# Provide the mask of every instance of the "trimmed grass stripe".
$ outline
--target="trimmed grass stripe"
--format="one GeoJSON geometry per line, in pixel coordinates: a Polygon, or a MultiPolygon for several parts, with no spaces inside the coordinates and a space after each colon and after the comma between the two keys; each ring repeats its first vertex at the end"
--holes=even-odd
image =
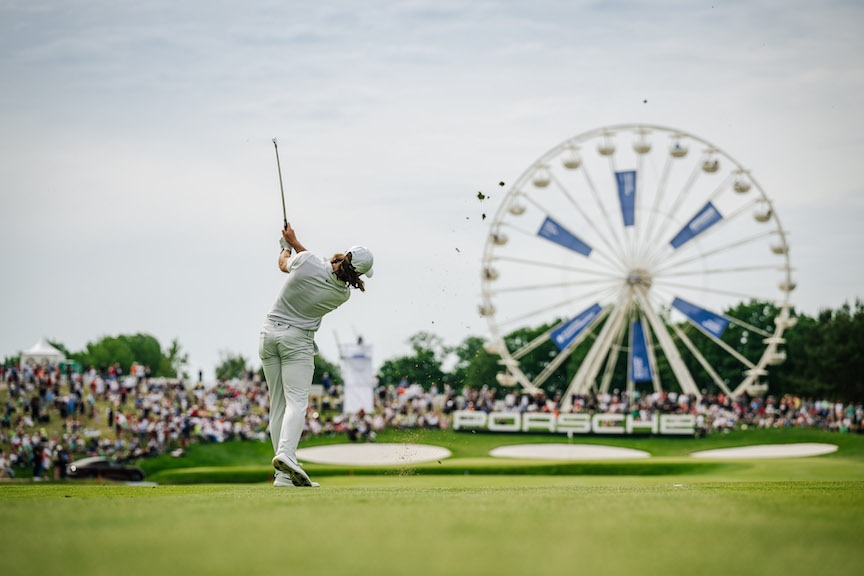
{"type": "Polygon", "coordinates": [[[856,573],[864,559],[860,522],[864,509],[864,482],[737,482],[699,481],[675,487],[669,482],[642,478],[638,483],[605,478],[529,477],[434,477],[334,477],[334,486],[317,489],[275,489],[266,485],[248,486],[129,487],[50,485],[7,486],[0,491],[0,552],[4,574],[83,574],[96,576],[170,574],[372,574],[384,576],[402,574],[531,574],[535,573],[712,575],[745,574],[796,576],[856,573]]]}

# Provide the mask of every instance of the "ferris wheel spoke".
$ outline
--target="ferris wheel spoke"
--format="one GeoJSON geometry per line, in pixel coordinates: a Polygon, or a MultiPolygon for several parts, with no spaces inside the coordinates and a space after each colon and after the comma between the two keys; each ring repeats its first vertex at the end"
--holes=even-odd
{"type": "Polygon", "coordinates": [[[523,346],[510,354],[512,358],[518,360],[549,340],[550,334],[565,324],[567,320],[559,322],[523,346]]]}
{"type": "MultiPolygon", "coordinates": [[[[720,317],[729,321],[729,322],[747,330],[754,332],[764,337],[768,338],[773,336],[773,334],[751,324],[737,318],[727,313],[717,314],[720,317]]],[[[668,289],[658,288],[657,292],[663,294],[666,300],[673,302],[678,298],[675,293],[668,289]]],[[[664,301],[658,296],[656,301],[661,309],[665,306],[664,301]]]]}
{"type": "MultiPolygon", "coordinates": [[[[714,190],[706,202],[706,207],[710,205],[713,207],[712,202],[724,191],[730,188],[729,184],[733,177],[733,174],[728,174],[720,184],[714,190]]],[[[659,243],[660,248],[660,252],[665,252],[667,249],[667,243],[659,243]]],[[[727,220],[733,218],[730,215],[727,220]]],[[[658,240],[663,237],[661,234],[658,240]]],[[[695,235],[701,234],[700,232],[695,235]]]]}
{"type": "Polygon", "coordinates": [[[636,294],[643,310],[666,358],[683,392],[689,394],[693,394],[696,398],[700,398],[701,394],[672,339],[663,323],[649,302],[644,289],[638,287],[636,294]]]}
{"type": "Polygon", "coordinates": [[[656,271],[656,275],[668,270],[673,269],[692,262],[696,261],[746,245],[756,241],[778,233],[776,230],[770,230],[732,243],[692,257],[677,262],[673,261],[656,271]]]}
{"type": "MultiPolygon", "coordinates": [[[[659,278],[654,281],[655,285],[662,285],[664,287],[670,287],[693,291],[732,296],[745,299],[760,300],[766,300],[765,296],[759,296],[751,294],[715,288],[711,288],[702,286],[697,286],[673,282],[659,278]]],[[[768,299],[769,302],[776,303],[776,299],[768,299]]]]}
{"type": "MultiPolygon", "coordinates": [[[[657,189],[650,213],[654,215],[659,214],[659,207],[663,198],[667,184],[673,161],[672,156],[667,155],[662,174],[657,186],[657,189]]],[[[641,240],[642,249],[640,252],[640,261],[642,261],[646,255],[650,246],[649,241],[651,239],[655,226],[656,219],[652,218],[648,220],[644,236],[641,240]]]]}
{"type": "MultiPolygon", "coordinates": [[[[744,365],[753,370],[757,366],[720,338],[718,335],[725,331],[725,327],[713,331],[706,329],[704,322],[697,322],[691,314],[684,313],[687,323],[707,337],[725,351],[744,365]]],[[[721,316],[707,311],[703,309],[702,312],[706,312],[712,316],[716,317],[721,316]]]]}
{"type": "Polygon", "coordinates": [[[659,243],[660,239],[664,237],[666,230],[671,222],[673,222],[678,210],[683,203],[683,199],[692,187],[701,172],[699,164],[697,162],[687,180],[675,199],[671,207],[671,210],[666,220],[662,222],[656,234],[652,236],[647,244],[651,246],[659,243]]]}
{"type": "Polygon", "coordinates": [[[614,278],[608,278],[604,279],[600,279],[580,281],[572,281],[557,283],[538,284],[507,287],[488,290],[488,293],[493,295],[496,294],[514,292],[523,292],[547,289],[567,287],[593,285],[607,285],[620,283],[620,279],[614,278]]]}
{"type": "Polygon", "coordinates": [[[494,256],[490,259],[497,261],[503,261],[532,266],[569,271],[577,272],[582,274],[604,276],[612,278],[623,278],[620,274],[604,271],[596,270],[546,262],[532,260],[520,258],[503,256],[494,256]]]}
{"type": "Polygon", "coordinates": [[[635,391],[635,385],[633,372],[634,354],[636,353],[634,341],[637,333],[635,320],[636,314],[635,307],[629,311],[627,319],[627,324],[630,329],[628,348],[628,352],[626,376],[626,387],[628,399],[633,398],[635,391]]]}
{"type": "Polygon", "coordinates": [[[592,196],[600,211],[609,230],[609,234],[611,239],[618,248],[617,252],[623,259],[624,251],[624,245],[623,240],[619,239],[618,235],[605,206],[602,201],[594,183],[591,177],[587,166],[583,164],[581,171],[585,179],[592,196]]]}
{"type": "Polygon", "coordinates": [[[547,217],[537,236],[551,241],[562,248],[581,254],[587,258],[589,257],[591,252],[595,253],[606,260],[614,267],[624,271],[620,264],[598,247],[589,245],[556,221],[551,211],[542,206],[537,200],[525,194],[525,198],[547,217]],[[559,240],[556,235],[551,237],[543,234],[546,227],[551,224],[560,235],[564,236],[564,240],[559,240]]]}
{"type": "Polygon", "coordinates": [[[641,230],[647,225],[641,221],[646,214],[642,207],[641,195],[638,188],[639,182],[644,180],[641,173],[642,168],[640,163],[640,167],[637,172],[637,191],[634,209],[634,213],[632,231],[629,235],[630,243],[631,266],[635,266],[640,262],[643,248],[640,238],[641,230]]]}
{"type": "Polygon", "coordinates": [[[503,320],[497,323],[500,327],[523,321],[534,317],[538,315],[553,311],[562,308],[571,304],[593,298],[600,300],[620,290],[616,285],[610,288],[602,288],[592,291],[586,292],[585,294],[560,301],[548,306],[543,307],[521,315],[511,319],[503,320]]]}
{"type": "Polygon", "coordinates": [[[607,394],[613,377],[619,354],[623,347],[623,341],[626,330],[626,324],[622,322],[619,325],[616,338],[616,343],[612,348],[607,358],[606,364],[600,387],[600,393],[607,394]]]}
{"type": "MultiPolygon", "coordinates": [[[[632,267],[632,235],[629,230],[624,221],[622,207],[621,232],[622,240],[621,244],[622,248],[622,253],[624,257],[622,261],[626,269],[632,267]]],[[[611,175],[614,182],[619,186],[618,179],[618,171],[615,159],[615,155],[614,153],[608,156],[609,167],[611,171],[611,175]]]]}
{"type": "Polygon", "coordinates": [[[516,231],[524,235],[533,239],[537,239],[538,238],[536,234],[525,229],[508,222],[501,222],[500,226],[516,231]]]}
{"type": "Polygon", "coordinates": [[[618,257],[618,265],[623,267],[624,263],[623,253],[616,253],[616,247],[612,245],[606,237],[599,230],[593,220],[588,216],[566,188],[553,173],[550,178],[555,184],[557,188],[588,224],[603,244],[614,254],[618,257]]]}
{"type": "MultiPolygon", "coordinates": [[[[673,247],[674,253],[680,253],[686,250],[695,244],[689,241],[693,239],[698,235],[703,239],[707,237],[736,219],[755,204],[758,200],[752,200],[731,213],[729,215],[718,220],[692,235],[690,239],[679,244],[677,248],[673,247]]],[[[655,266],[664,261],[664,257],[675,238],[669,242],[664,242],[651,261],[649,266],[655,266]]],[[[705,207],[712,206],[709,202],[705,207]]]]}
{"type": "Polygon", "coordinates": [[[672,327],[678,337],[709,375],[718,387],[727,395],[731,397],[732,393],[714,369],[682,329],[678,326],[667,319],[667,324],[672,327]]]}
{"type": "Polygon", "coordinates": [[[597,338],[590,348],[586,356],[562,397],[565,405],[571,405],[573,395],[579,395],[587,393],[592,385],[612,344],[612,340],[621,323],[625,321],[630,304],[628,299],[626,304],[615,306],[597,338]]]}
{"type": "MultiPolygon", "coordinates": [[[[651,334],[651,330],[645,330],[646,348],[648,356],[652,379],[652,384],[655,392],[659,393],[662,389],[659,371],[659,367],[656,358],[654,343],[651,334]]],[[[648,325],[643,312],[640,315],[643,327],[648,325]]]]}
{"type": "MultiPolygon", "coordinates": [[[[634,211],[632,221],[632,226],[628,227],[624,221],[625,233],[629,240],[629,255],[631,267],[640,261],[641,246],[639,241],[640,237],[640,229],[644,226],[642,222],[642,198],[645,186],[644,159],[644,154],[637,154],[637,165],[633,179],[634,211]],[[643,184],[640,191],[640,182],[643,184]]],[[[615,171],[616,182],[619,188],[619,201],[620,199],[622,183],[626,191],[626,175],[619,177],[619,172],[615,171]]]]}
{"type": "Polygon", "coordinates": [[[756,365],[741,354],[721,339],[715,336],[688,318],[688,325],[693,327],[707,337],[730,355],[750,369],[755,369],[756,365]]]}
{"type": "Polygon", "coordinates": [[[728,314],[723,314],[721,315],[732,323],[742,328],[756,333],[766,338],[770,338],[774,335],[751,324],[732,316],[728,314]]]}
{"type": "Polygon", "coordinates": [[[728,185],[730,185],[735,176],[735,173],[729,173],[721,182],[715,189],[709,197],[707,202],[712,202],[718,198],[724,192],[732,188],[728,185]]]}
{"type": "MultiPolygon", "coordinates": [[[[539,239],[542,240],[547,240],[544,237],[508,222],[502,222],[500,226],[517,232],[535,240],[539,239]]],[[[616,268],[618,268],[618,264],[614,262],[611,258],[601,251],[599,251],[595,248],[591,248],[592,251],[603,257],[616,268]]],[[[586,258],[586,262],[597,264],[596,261],[592,261],[590,258],[586,258]]],[[[503,257],[494,257],[498,259],[503,259],[503,257]]],[[[571,252],[573,250],[568,248],[571,252]]],[[[566,248],[563,245],[562,248],[566,248]]]]}
{"type": "Polygon", "coordinates": [[[603,310],[570,342],[562,349],[559,353],[541,372],[532,383],[532,385],[539,388],[590,334],[593,334],[594,326],[609,314],[609,307],[603,310]]]}
{"type": "Polygon", "coordinates": [[[716,274],[724,274],[755,271],[763,271],[773,269],[779,271],[787,270],[785,266],[778,266],[770,264],[735,267],[719,268],[700,270],[694,270],[671,273],[664,274],[660,273],[655,273],[654,278],[667,277],[677,277],[703,275],[716,274]]]}

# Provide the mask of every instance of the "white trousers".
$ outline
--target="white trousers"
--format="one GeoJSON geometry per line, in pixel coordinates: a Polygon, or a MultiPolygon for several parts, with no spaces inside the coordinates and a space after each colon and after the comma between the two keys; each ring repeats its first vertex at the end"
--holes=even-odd
{"type": "Polygon", "coordinates": [[[259,339],[259,353],[270,396],[269,431],[275,454],[284,456],[296,463],[296,451],[303,429],[314,370],[314,355],[316,351],[314,340],[314,331],[306,330],[278,323],[269,322],[262,328],[259,339]]]}

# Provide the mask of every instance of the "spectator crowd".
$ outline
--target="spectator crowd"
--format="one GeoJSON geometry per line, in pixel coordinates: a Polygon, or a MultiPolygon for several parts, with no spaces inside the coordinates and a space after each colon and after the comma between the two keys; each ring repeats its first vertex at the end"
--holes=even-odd
{"type": "MultiPolygon", "coordinates": [[[[267,440],[269,394],[259,375],[249,372],[241,380],[223,381],[210,388],[152,377],[146,367],[134,364],[127,375],[118,365],[86,369],[83,373],[63,372],[57,367],[23,365],[4,367],[0,373],[0,398],[5,399],[0,418],[0,476],[13,476],[15,469],[32,468],[34,478],[65,476],[65,467],[74,457],[99,456],[123,462],[177,450],[193,442],[222,442],[230,440],[267,440]]],[[[311,401],[305,429],[306,435],[346,435],[352,440],[372,440],[384,429],[449,429],[452,412],[459,410],[494,412],[561,412],[563,408],[561,395],[527,394],[516,389],[502,390],[490,387],[457,389],[448,385],[424,387],[404,380],[397,386],[382,386],[375,389],[373,410],[350,415],[340,415],[340,387],[326,377],[322,393],[311,401]]],[[[575,397],[570,412],[630,413],[644,419],[655,413],[693,414],[701,434],[747,427],[764,428],[816,428],[839,432],[863,432],[864,405],[805,399],[795,396],[734,398],[721,394],[706,394],[701,398],[670,392],[634,394],[633,398],[616,390],[610,393],[575,397]]]]}
{"type": "Polygon", "coordinates": [[[631,400],[626,392],[601,393],[574,397],[571,407],[565,410],[560,392],[550,398],[543,392],[531,394],[512,389],[502,393],[497,389],[485,386],[479,389],[464,388],[458,392],[446,384],[440,394],[434,383],[427,391],[418,385],[403,381],[399,386],[377,388],[374,414],[364,416],[367,426],[374,430],[389,428],[448,428],[450,414],[456,410],[474,410],[486,412],[518,412],[629,413],[642,421],[654,414],[690,414],[695,417],[697,429],[702,433],[731,430],[737,427],[774,428],[815,428],[839,432],[864,432],[864,404],[843,403],[824,400],[809,400],[797,396],[733,397],[722,394],[705,393],[701,398],[673,392],[635,393],[631,400]]]}
{"type": "Polygon", "coordinates": [[[15,467],[32,467],[34,478],[40,478],[53,467],[55,477],[63,476],[71,454],[103,457],[122,462],[158,454],[186,446],[190,442],[217,442],[266,438],[268,396],[259,379],[253,375],[240,381],[224,382],[207,390],[199,384],[188,389],[183,382],[149,377],[147,368],[134,365],[126,375],[117,364],[99,369],[91,368],[80,374],[62,371],[52,366],[29,367],[25,364],[3,371],[0,398],[6,397],[0,418],[0,474],[10,474],[15,467]]]}

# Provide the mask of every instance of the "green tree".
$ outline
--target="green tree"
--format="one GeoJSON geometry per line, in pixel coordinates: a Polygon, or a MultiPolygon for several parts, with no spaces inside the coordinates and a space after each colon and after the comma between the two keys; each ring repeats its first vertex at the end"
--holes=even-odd
{"type": "Polygon", "coordinates": [[[410,337],[408,341],[413,350],[414,354],[385,361],[379,371],[378,376],[380,385],[397,385],[404,376],[411,383],[417,383],[427,389],[433,383],[441,385],[445,380],[445,374],[442,368],[442,364],[447,351],[439,337],[427,332],[420,332],[410,337]]]}
{"type": "Polygon", "coordinates": [[[819,320],[806,315],[798,315],[796,326],[784,332],[783,337],[787,340],[784,348],[787,353],[787,360],[782,364],[771,368],[768,377],[769,393],[777,395],[790,394],[798,394],[810,397],[822,396],[826,391],[823,383],[822,364],[820,350],[823,344],[819,320]]]}
{"type": "Polygon", "coordinates": [[[313,383],[321,383],[323,378],[323,373],[328,373],[332,381],[337,382],[342,382],[341,370],[337,364],[330,362],[319,353],[314,356],[314,367],[313,383]]]}
{"type": "Polygon", "coordinates": [[[215,370],[216,379],[219,380],[227,379],[242,378],[244,374],[248,369],[246,358],[239,354],[235,354],[228,351],[222,351],[219,353],[220,361],[215,370]]]}
{"type": "MultiPolygon", "coordinates": [[[[129,342],[129,346],[132,351],[133,357],[136,362],[150,367],[153,372],[157,371],[162,364],[163,356],[161,345],[155,337],[147,334],[139,333],[131,336],[125,336],[129,342]]],[[[123,370],[127,370],[126,366],[123,370]]]]}
{"type": "Polygon", "coordinates": [[[60,351],[68,358],[70,358],[72,354],[66,347],[65,345],[58,341],[48,340],[48,343],[55,348],[60,351]]]}
{"type": "Polygon", "coordinates": [[[772,393],[793,393],[805,396],[844,401],[861,401],[864,397],[864,345],[864,303],[857,299],[853,308],[847,303],[836,310],[822,309],[814,319],[801,314],[795,327],[785,332],[787,360],[784,364],[772,368],[770,384],[772,393]]]}
{"type": "Polygon", "coordinates": [[[132,363],[136,362],[150,367],[154,370],[158,370],[162,363],[163,356],[160,345],[157,339],[147,334],[139,333],[132,335],[119,335],[115,337],[105,336],[95,342],[89,342],[84,351],[72,354],[71,357],[81,363],[99,367],[114,364],[119,364],[125,373],[128,373],[132,363]]]}
{"type": "Polygon", "coordinates": [[[447,382],[457,389],[464,386],[473,387],[481,387],[485,385],[496,385],[495,375],[499,370],[498,357],[490,354],[483,348],[484,339],[476,336],[469,336],[459,345],[453,348],[452,352],[456,357],[456,362],[452,369],[447,382]]]}
{"type": "Polygon", "coordinates": [[[163,357],[155,375],[171,378],[181,375],[185,378],[189,378],[186,369],[188,362],[188,353],[183,351],[179,339],[174,338],[169,346],[165,351],[163,357]]]}

